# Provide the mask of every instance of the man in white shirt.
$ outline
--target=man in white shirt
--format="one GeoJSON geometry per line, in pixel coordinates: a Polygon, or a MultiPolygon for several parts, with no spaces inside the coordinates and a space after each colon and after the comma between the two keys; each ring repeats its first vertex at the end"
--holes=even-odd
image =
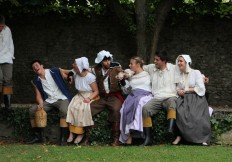
{"type": "MultiPolygon", "coordinates": [[[[4,94],[3,95],[5,107],[6,110],[10,110],[11,108],[11,101],[10,103],[11,96],[13,93],[13,92],[12,85],[13,87],[12,78],[13,68],[14,50],[14,46],[11,31],[9,27],[5,25],[5,20],[4,16],[0,15],[0,93],[4,94]]],[[[1,102],[0,105],[1,107],[1,102]]]]}
{"type": "Polygon", "coordinates": [[[176,118],[176,105],[177,93],[176,89],[175,72],[175,65],[168,63],[167,64],[168,58],[168,54],[164,51],[160,52],[157,52],[154,59],[154,64],[145,65],[143,68],[146,71],[151,75],[152,88],[152,92],[154,96],[154,99],[151,99],[143,108],[143,113],[144,123],[143,121],[144,128],[145,138],[146,136],[144,143],[141,145],[145,146],[153,144],[152,143],[152,122],[151,117],[160,111],[160,110],[165,109],[167,112],[168,128],[168,132],[172,134],[173,130],[174,122],[176,118]]]}
{"type": "Polygon", "coordinates": [[[36,124],[35,119],[35,113],[42,108],[47,112],[55,108],[59,110],[60,124],[60,145],[62,146],[67,144],[67,140],[69,133],[68,124],[66,123],[66,119],[68,107],[70,101],[72,97],[66,84],[60,72],[59,68],[44,69],[43,65],[42,64],[39,60],[33,60],[31,64],[33,71],[37,74],[32,81],[33,86],[34,85],[37,104],[39,105],[36,105],[32,106],[29,110],[31,126],[34,134],[32,138],[26,142],[27,144],[40,143],[44,142],[43,139],[43,128],[39,128],[36,124]]]}

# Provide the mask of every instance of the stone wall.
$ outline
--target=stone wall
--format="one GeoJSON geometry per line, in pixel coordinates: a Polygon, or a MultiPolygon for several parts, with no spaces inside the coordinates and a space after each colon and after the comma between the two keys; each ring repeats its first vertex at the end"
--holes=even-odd
{"type": "MultiPolygon", "coordinates": [[[[136,54],[136,46],[135,37],[130,34],[114,17],[97,17],[68,19],[59,18],[55,16],[45,17],[26,17],[16,17],[6,20],[12,31],[15,47],[14,76],[14,90],[13,103],[30,103],[34,102],[33,89],[29,81],[33,78],[33,73],[30,67],[31,60],[38,58],[42,60],[47,68],[54,66],[66,68],[70,68],[73,61],[76,57],[87,56],[92,64],[94,64],[94,60],[98,51],[103,50],[108,50],[114,55],[114,59],[122,64],[124,68],[128,67],[130,57],[136,54]]],[[[210,103],[221,105],[232,105],[232,68],[231,64],[232,58],[232,21],[209,19],[211,20],[202,20],[198,22],[193,22],[189,20],[179,20],[174,25],[168,20],[160,36],[159,49],[166,49],[171,55],[171,61],[173,63],[178,54],[186,53],[192,56],[193,63],[193,67],[199,70],[210,78],[210,82],[207,86],[207,90],[210,94],[210,103]]],[[[72,88],[73,93],[75,93],[73,87],[72,88]]]]}
{"type": "Polygon", "coordinates": [[[189,20],[180,20],[174,25],[167,24],[163,30],[160,38],[159,47],[168,51],[172,54],[172,61],[174,61],[179,54],[189,54],[192,58],[193,63],[192,66],[193,68],[198,69],[210,79],[209,83],[206,87],[209,94],[209,100],[210,104],[217,105],[232,105],[232,68],[231,64],[232,58],[232,23],[231,21],[208,19],[206,20],[202,20],[198,22],[193,22],[189,20]]]}
{"type": "MultiPolygon", "coordinates": [[[[33,88],[30,82],[34,75],[33,71],[31,70],[30,63],[33,59],[40,59],[47,68],[54,67],[59,67],[71,69],[75,58],[85,56],[89,58],[90,64],[94,64],[94,61],[98,52],[102,50],[109,50],[114,56],[114,60],[120,62],[127,64],[129,63],[129,58],[135,54],[135,42],[126,30],[113,18],[101,18],[103,17],[84,19],[80,18],[70,19],[65,19],[54,16],[49,17],[26,17],[14,18],[8,23],[12,31],[15,47],[14,75],[14,96],[12,97],[13,103],[29,103],[34,102],[34,93],[33,88]]],[[[74,91],[73,85],[71,87],[72,91],[74,91]]]]}

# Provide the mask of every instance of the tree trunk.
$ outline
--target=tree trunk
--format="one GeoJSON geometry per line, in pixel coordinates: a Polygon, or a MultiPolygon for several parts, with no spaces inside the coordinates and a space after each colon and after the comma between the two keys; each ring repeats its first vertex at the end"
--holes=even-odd
{"type": "Polygon", "coordinates": [[[135,10],[137,25],[136,37],[137,45],[137,55],[141,57],[145,60],[147,60],[148,59],[146,53],[147,49],[146,40],[146,18],[147,12],[146,8],[147,0],[135,0],[135,10]]]}
{"type": "Polygon", "coordinates": [[[154,26],[153,35],[150,46],[150,51],[147,53],[150,53],[150,59],[149,57],[150,63],[154,58],[154,56],[157,49],[158,44],[159,36],[164,24],[169,12],[174,4],[176,0],[162,0],[157,7],[155,18],[155,22],[154,26]]]}

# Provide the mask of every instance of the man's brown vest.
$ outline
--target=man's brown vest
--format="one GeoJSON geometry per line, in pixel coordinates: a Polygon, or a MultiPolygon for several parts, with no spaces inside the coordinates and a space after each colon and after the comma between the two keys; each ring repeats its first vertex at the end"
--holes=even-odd
{"type": "Polygon", "coordinates": [[[94,69],[95,71],[96,76],[96,80],[99,90],[99,94],[102,95],[106,94],[105,88],[104,87],[104,83],[103,83],[105,78],[108,76],[109,76],[108,78],[109,82],[109,86],[110,92],[108,93],[112,93],[121,92],[121,88],[118,83],[118,80],[115,78],[118,73],[123,71],[120,66],[118,66],[110,67],[110,68],[106,74],[107,75],[103,76],[102,71],[102,67],[98,65],[97,66],[96,65],[94,69]]]}

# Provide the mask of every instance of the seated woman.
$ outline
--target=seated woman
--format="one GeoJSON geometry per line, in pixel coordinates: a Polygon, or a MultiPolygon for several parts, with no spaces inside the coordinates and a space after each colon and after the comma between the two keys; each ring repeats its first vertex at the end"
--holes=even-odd
{"type": "Polygon", "coordinates": [[[92,117],[90,107],[90,103],[97,97],[99,93],[96,82],[96,78],[93,74],[88,71],[89,67],[89,63],[87,58],[85,57],[80,57],[82,58],[77,58],[73,64],[73,69],[72,71],[68,70],[63,70],[63,72],[67,74],[68,72],[68,76],[73,75],[75,83],[75,86],[78,91],[78,93],[74,96],[69,105],[67,115],[66,122],[70,124],[69,126],[70,134],[68,139],[67,142],[72,142],[73,140],[73,134],[80,134],[75,138],[74,143],[76,144],[80,143],[84,135],[83,133],[82,127],[84,127],[88,130],[88,126],[92,126],[94,123],[92,119],[92,117]]]}
{"type": "Polygon", "coordinates": [[[179,55],[176,60],[176,65],[177,63],[179,67],[177,70],[178,81],[177,86],[177,92],[179,96],[177,100],[177,114],[176,123],[178,130],[178,135],[176,139],[173,143],[174,145],[179,143],[182,138],[188,142],[205,145],[207,145],[210,143],[211,133],[211,128],[209,110],[207,101],[205,97],[205,87],[201,72],[199,70],[195,70],[190,68],[189,64],[191,64],[191,59],[189,55],[179,55]]]}
{"type": "Polygon", "coordinates": [[[144,63],[142,59],[141,58],[136,56],[131,58],[129,67],[131,68],[124,71],[128,73],[129,74],[125,74],[124,78],[128,78],[129,83],[131,90],[131,91],[124,102],[120,111],[121,115],[120,124],[120,130],[121,132],[119,140],[123,143],[125,143],[129,145],[132,144],[132,137],[137,138],[141,138],[143,134],[143,126],[142,109],[143,105],[147,103],[151,98],[152,100],[151,86],[151,82],[150,75],[146,72],[144,71],[142,67],[144,63]]]}

